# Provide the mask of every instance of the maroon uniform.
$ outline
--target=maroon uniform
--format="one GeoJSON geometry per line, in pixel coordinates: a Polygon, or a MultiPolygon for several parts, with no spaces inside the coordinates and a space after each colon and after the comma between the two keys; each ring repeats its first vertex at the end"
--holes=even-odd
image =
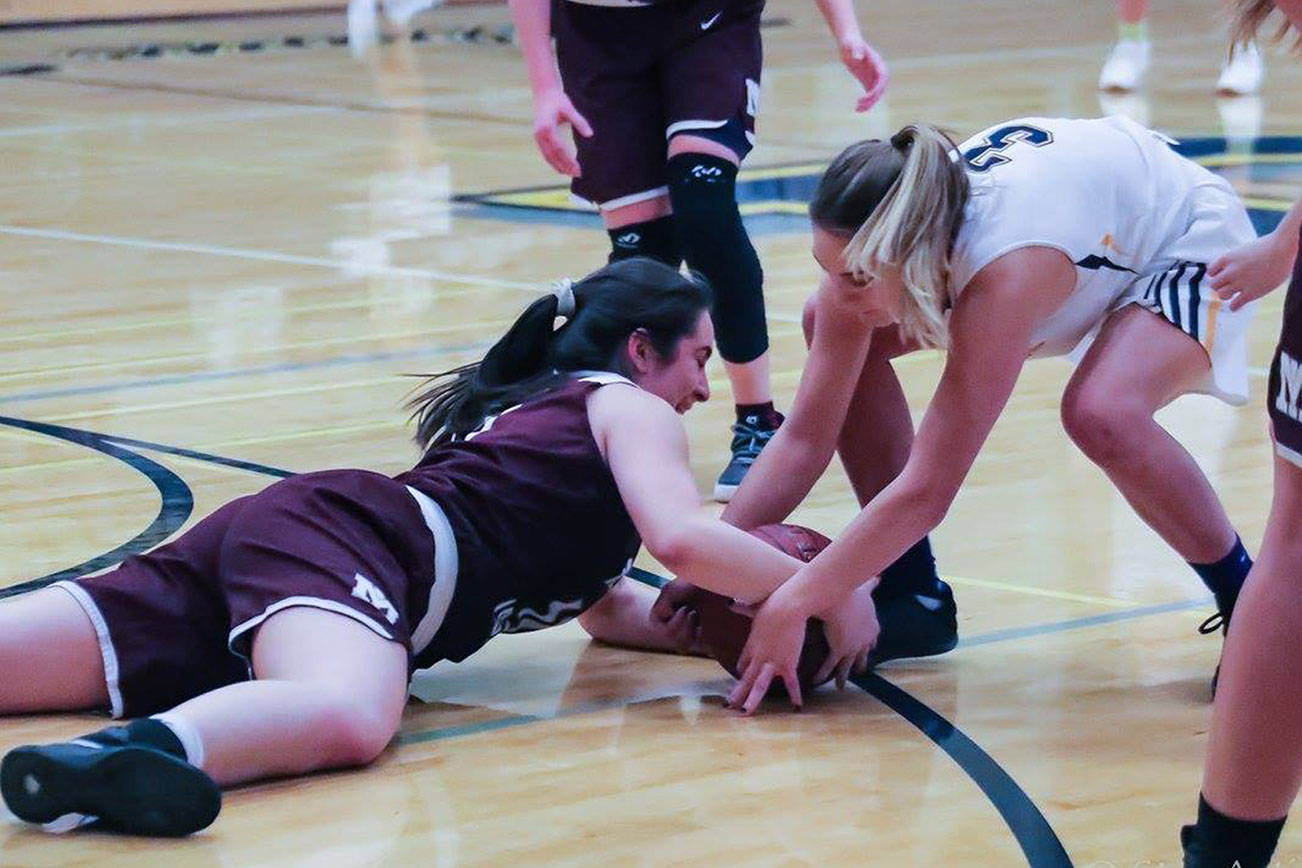
{"type": "Polygon", "coordinates": [[[467,657],[498,632],[521,632],[561,623],[596,602],[626,571],[641,544],[591,432],[585,402],[592,389],[624,378],[602,374],[574,380],[491,419],[467,439],[432,449],[414,469],[394,479],[365,470],[336,470],[295,476],[223,506],[173,542],[130,559],[108,574],[58,584],[81,603],[99,634],[113,715],[136,716],[156,712],[208,691],[249,677],[250,642],[257,626],[277,611],[299,605],[334,611],[407,648],[412,669],[467,657]]]}
{"type": "Polygon", "coordinates": [[[1274,437],[1278,454],[1302,468],[1302,253],[1294,263],[1293,275],[1287,290],[1280,339],[1271,369],[1267,394],[1267,406],[1272,422],[1274,437]]]}
{"type": "Polygon", "coordinates": [[[651,4],[569,0],[553,0],[552,27],[564,91],[593,128],[592,137],[574,136],[582,175],[571,182],[574,195],[610,209],[667,193],[666,165],[667,139],[680,131],[720,142],[743,158],[753,145],[762,58],[760,19],[764,0],[668,0],[651,4]]]}

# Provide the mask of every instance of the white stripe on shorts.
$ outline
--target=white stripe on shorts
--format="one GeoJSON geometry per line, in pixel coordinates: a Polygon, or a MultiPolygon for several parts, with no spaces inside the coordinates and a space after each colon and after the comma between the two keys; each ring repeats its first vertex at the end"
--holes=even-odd
{"type": "Polygon", "coordinates": [[[120,672],[118,660],[105,619],[89,594],[74,582],[65,580],[54,583],[52,587],[59,588],[70,594],[81,607],[92,623],[96,633],[102,656],[107,690],[110,701],[110,713],[113,718],[121,718],[124,712],[124,703],[120,692],[119,677],[120,672]]]}
{"type": "Polygon", "coordinates": [[[450,522],[440,506],[431,498],[410,486],[405,486],[418,505],[426,524],[434,538],[435,552],[435,573],[426,612],[411,634],[412,655],[416,655],[425,650],[434,638],[446,615],[455,591],[459,568],[459,557],[457,544],[450,522]]]}

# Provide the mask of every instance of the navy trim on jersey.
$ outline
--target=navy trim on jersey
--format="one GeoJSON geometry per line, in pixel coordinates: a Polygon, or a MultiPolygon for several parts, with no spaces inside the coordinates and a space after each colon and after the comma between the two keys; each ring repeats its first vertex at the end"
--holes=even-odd
{"type": "Polygon", "coordinates": [[[1092,270],[1108,269],[1136,274],[1137,272],[1132,269],[1125,267],[1113,262],[1105,257],[1092,254],[1074,263],[1076,266],[1092,270]]]}

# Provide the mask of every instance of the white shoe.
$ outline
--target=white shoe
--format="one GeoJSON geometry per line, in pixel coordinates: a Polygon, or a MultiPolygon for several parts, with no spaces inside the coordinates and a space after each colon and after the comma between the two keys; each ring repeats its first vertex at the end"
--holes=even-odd
{"type": "Polygon", "coordinates": [[[1264,63],[1259,50],[1254,42],[1247,45],[1237,47],[1232,57],[1222,69],[1215,88],[1218,93],[1229,95],[1243,95],[1256,93],[1264,77],[1264,63]]]}
{"type": "Polygon", "coordinates": [[[445,0],[384,0],[383,4],[386,17],[393,26],[401,28],[405,28],[409,26],[411,19],[417,14],[441,6],[445,0]]]}
{"type": "Polygon", "coordinates": [[[1132,91],[1141,85],[1150,64],[1151,42],[1147,40],[1122,39],[1117,42],[1104,65],[1098,83],[1098,89],[1108,91],[1132,91]]]}
{"type": "Polygon", "coordinates": [[[349,0],[347,7],[347,33],[349,49],[355,59],[365,59],[379,44],[379,35],[377,9],[377,0],[349,0]]]}

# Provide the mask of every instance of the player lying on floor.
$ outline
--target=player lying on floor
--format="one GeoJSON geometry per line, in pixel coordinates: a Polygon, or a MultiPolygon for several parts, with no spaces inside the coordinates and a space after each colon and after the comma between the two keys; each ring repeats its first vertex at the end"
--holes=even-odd
{"type": "MultiPolygon", "coordinates": [[[[141,834],[183,835],[207,826],[220,810],[220,786],[372,762],[399,728],[412,672],[445,659],[462,661],[498,633],[535,630],[575,618],[597,638],[642,648],[680,649],[693,638],[690,611],[662,621],[649,617],[655,591],[623,578],[642,542],[663,565],[695,584],[745,601],[759,601],[797,570],[800,561],[705,513],[690,471],[682,413],[709,396],[705,368],[713,340],[708,286],[656,261],[633,259],[616,263],[531,304],[480,362],[438,376],[414,402],[424,456],[413,469],[394,478],[363,470],[334,470],[295,476],[223,506],[177,539],[100,576],[66,582],[0,603],[0,713],[101,709],[133,720],[66,743],[15,748],[0,763],[0,788],[11,811],[28,822],[85,823],[141,834]]],[[[826,665],[844,670],[862,657],[877,637],[871,595],[864,589],[843,596],[822,611],[833,652],[826,665]]]]}

